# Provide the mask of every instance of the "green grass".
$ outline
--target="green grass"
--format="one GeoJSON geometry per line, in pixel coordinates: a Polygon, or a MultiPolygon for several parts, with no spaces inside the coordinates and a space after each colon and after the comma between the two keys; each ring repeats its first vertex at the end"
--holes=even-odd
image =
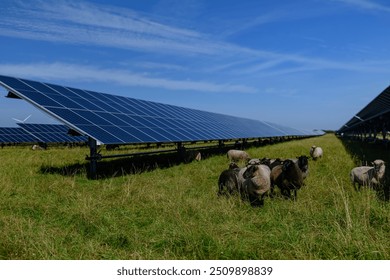
{"type": "MultiPolygon", "coordinates": [[[[0,151],[0,259],[329,259],[390,259],[390,206],[372,190],[364,189],[360,193],[355,192],[349,180],[349,171],[358,161],[358,155],[350,155],[341,141],[329,134],[321,137],[287,142],[248,150],[252,157],[293,157],[308,153],[310,146],[314,144],[323,148],[325,157],[315,162],[310,160],[310,173],[305,186],[298,193],[298,201],[289,201],[280,197],[266,198],[264,207],[254,208],[236,197],[226,198],[216,196],[219,173],[229,165],[224,155],[210,157],[200,162],[176,165],[169,168],[159,168],[146,172],[122,176],[114,176],[98,180],[87,180],[83,157],[89,152],[84,148],[65,149],[53,148],[46,151],[32,151],[26,147],[6,147],[0,151]],[[54,171],[67,170],[66,166],[73,166],[66,175],[54,171]]],[[[366,159],[370,154],[365,152],[366,159]]]]}

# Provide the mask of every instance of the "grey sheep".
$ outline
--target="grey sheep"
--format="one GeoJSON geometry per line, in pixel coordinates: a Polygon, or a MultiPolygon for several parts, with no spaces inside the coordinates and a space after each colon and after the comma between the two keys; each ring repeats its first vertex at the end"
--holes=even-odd
{"type": "Polygon", "coordinates": [[[247,164],[248,165],[257,165],[262,163],[260,159],[256,158],[252,158],[254,159],[250,159],[247,164]]]}
{"type": "Polygon", "coordinates": [[[292,160],[299,165],[298,166],[302,173],[302,178],[304,179],[308,176],[309,172],[309,166],[308,157],[304,155],[301,155],[296,159],[292,160]]]}
{"type": "Polygon", "coordinates": [[[255,207],[258,206],[262,206],[264,203],[264,197],[266,193],[270,190],[271,186],[270,176],[271,172],[270,168],[268,166],[261,164],[257,164],[255,165],[251,165],[247,167],[243,174],[244,181],[242,187],[241,194],[244,199],[248,199],[251,205],[255,207]]]}
{"type": "Polygon", "coordinates": [[[231,195],[239,191],[238,186],[238,177],[239,167],[234,163],[230,163],[228,169],[221,172],[221,173],[218,180],[218,195],[231,195]]]}
{"type": "Polygon", "coordinates": [[[245,180],[243,176],[244,172],[246,171],[247,167],[241,168],[235,163],[233,163],[233,162],[229,164],[229,168],[226,170],[222,171],[219,177],[218,182],[218,195],[232,195],[236,193],[240,193],[242,189],[243,184],[245,180]]]}
{"type": "Polygon", "coordinates": [[[282,160],[280,158],[272,159],[264,157],[260,161],[259,159],[260,164],[262,164],[267,165],[270,169],[271,171],[272,169],[272,168],[282,163],[282,160]]]}
{"type": "Polygon", "coordinates": [[[385,163],[382,159],[378,159],[372,162],[373,166],[366,166],[356,167],[351,170],[350,174],[350,178],[355,190],[360,190],[361,186],[375,187],[382,183],[385,173],[385,163]]]}
{"type": "Polygon", "coordinates": [[[310,156],[315,160],[319,159],[317,158],[322,158],[323,154],[323,151],[321,147],[318,147],[314,145],[310,148],[310,156]]]}
{"type": "Polygon", "coordinates": [[[250,157],[247,152],[240,150],[229,150],[227,153],[227,157],[228,157],[230,161],[234,162],[243,161],[248,162],[250,159],[250,157]]]}
{"type": "Polygon", "coordinates": [[[299,167],[297,163],[292,160],[288,159],[283,161],[283,164],[277,166],[272,169],[271,174],[271,193],[273,193],[274,187],[276,184],[281,191],[282,195],[288,198],[291,198],[291,191],[293,191],[295,200],[297,197],[297,190],[303,186],[303,179],[302,172],[299,167]]]}

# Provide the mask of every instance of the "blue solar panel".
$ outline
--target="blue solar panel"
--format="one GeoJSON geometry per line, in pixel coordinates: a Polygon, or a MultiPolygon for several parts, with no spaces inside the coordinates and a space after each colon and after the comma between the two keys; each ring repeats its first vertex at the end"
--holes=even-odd
{"type": "Polygon", "coordinates": [[[288,127],[282,125],[276,124],[269,122],[264,122],[266,123],[270,126],[281,131],[282,132],[287,136],[305,136],[314,135],[314,133],[311,134],[305,131],[300,130],[288,127]]]}
{"type": "Polygon", "coordinates": [[[66,143],[87,142],[87,136],[72,136],[68,134],[69,129],[67,126],[58,124],[38,124],[22,123],[18,123],[19,126],[28,133],[32,135],[41,142],[48,143],[66,143]]]}
{"type": "Polygon", "coordinates": [[[175,106],[125,97],[67,87],[4,76],[0,76],[0,83],[8,90],[38,107],[81,134],[86,135],[105,144],[113,144],[167,142],[178,142],[251,138],[301,135],[305,134],[296,130],[259,121],[175,106]]]}
{"type": "Polygon", "coordinates": [[[13,127],[1,127],[0,130],[0,143],[29,143],[38,142],[37,138],[36,138],[22,129],[21,128],[13,127]]]}

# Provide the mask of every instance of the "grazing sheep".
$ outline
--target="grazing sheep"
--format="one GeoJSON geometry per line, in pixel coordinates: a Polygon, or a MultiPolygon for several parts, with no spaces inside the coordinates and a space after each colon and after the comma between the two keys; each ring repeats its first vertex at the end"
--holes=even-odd
{"type": "Polygon", "coordinates": [[[361,186],[375,187],[382,183],[384,178],[385,170],[385,161],[378,159],[372,162],[373,166],[366,166],[356,167],[351,170],[350,175],[351,181],[356,191],[360,190],[361,186]]]}
{"type": "Polygon", "coordinates": [[[310,148],[310,156],[315,160],[319,159],[317,158],[322,158],[323,154],[323,151],[321,147],[318,147],[314,145],[310,148]]]}
{"type": "Polygon", "coordinates": [[[262,164],[266,165],[271,169],[275,166],[281,163],[281,159],[277,158],[278,159],[272,159],[264,157],[264,158],[261,159],[257,158],[253,158],[248,161],[247,166],[250,165],[262,164]]]}
{"type": "Polygon", "coordinates": [[[221,172],[221,173],[218,180],[218,185],[219,189],[218,191],[218,195],[222,195],[224,194],[231,195],[239,190],[238,187],[238,173],[239,167],[234,163],[230,163],[228,169],[221,172]]]}
{"type": "Polygon", "coordinates": [[[305,179],[308,175],[309,171],[308,158],[307,156],[302,155],[293,161],[296,163],[297,163],[299,168],[302,172],[302,178],[305,179]]]}
{"type": "Polygon", "coordinates": [[[200,152],[199,151],[195,151],[197,152],[194,154],[196,154],[195,159],[197,161],[201,161],[202,157],[200,152]]]}
{"type": "Polygon", "coordinates": [[[185,152],[185,162],[191,162],[195,160],[196,161],[201,161],[202,157],[201,152],[197,150],[189,150],[185,152]]]}
{"type": "Polygon", "coordinates": [[[257,158],[252,158],[254,159],[250,159],[247,164],[247,166],[252,165],[257,165],[262,163],[262,160],[261,160],[257,158]]]}
{"type": "Polygon", "coordinates": [[[299,168],[298,164],[292,160],[288,159],[283,161],[283,164],[277,166],[272,169],[270,177],[271,179],[271,193],[273,193],[274,186],[277,185],[281,191],[282,195],[288,198],[291,198],[291,190],[295,191],[294,192],[294,198],[297,199],[297,190],[300,189],[303,184],[303,179],[302,172],[299,168]]]}
{"type": "Polygon", "coordinates": [[[270,160],[270,164],[269,166],[271,170],[276,166],[282,164],[282,160],[279,158],[275,158],[277,159],[272,159],[270,160]]]}
{"type": "Polygon", "coordinates": [[[228,157],[230,161],[234,162],[243,161],[248,161],[250,160],[250,156],[245,151],[239,150],[229,150],[227,153],[227,157],[228,157]]]}
{"type": "Polygon", "coordinates": [[[39,145],[34,144],[31,149],[34,150],[44,150],[45,148],[39,145]]]}
{"type": "Polygon", "coordinates": [[[247,198],[252,206],[262,206],[264,203],[264,197],[266,193],[270,190],[271,186],[270,176],[271,172],[270,168],[268,166],[261,164],[253,165],[248,167],[243,174],[244,180],[242,187],[242,191],[241,193],[243,198],[247,198]]]}

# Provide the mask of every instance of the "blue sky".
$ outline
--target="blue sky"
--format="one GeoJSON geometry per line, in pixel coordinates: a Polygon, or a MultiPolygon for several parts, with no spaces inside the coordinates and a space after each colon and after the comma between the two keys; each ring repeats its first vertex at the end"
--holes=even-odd
{"type": "MultiPolygon", "coordinates": [[[[390,84],[390,2],[383,0],[297,0],[291,1],[275,0],[201,0],[89,1],[55,0],[41,1],[1,0],[0,21],[0,74],[42,81],[204,110],[277,123],[300,129],[338,129],[390,84]]],[[[16,126],[12,118],[23,119],[32,113],[28,121],[34,123],[52,123],[53,121],[26,102],[2,97],[0,101],[0,126],[16,126]]],[[[1,89],[0,95],[7,93],[1,89]]]]}

